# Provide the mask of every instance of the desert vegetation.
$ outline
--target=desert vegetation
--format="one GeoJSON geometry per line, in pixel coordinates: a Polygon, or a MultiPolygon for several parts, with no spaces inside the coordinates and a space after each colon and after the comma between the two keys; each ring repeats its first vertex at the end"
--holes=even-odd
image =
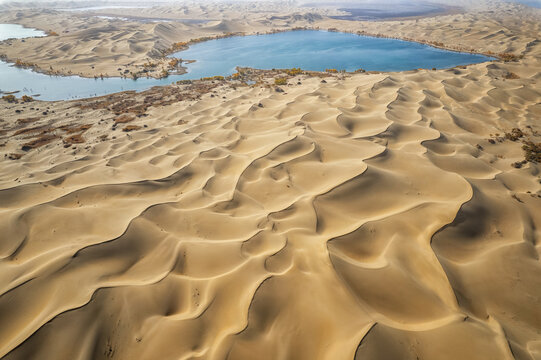
{"type": "Polygon", "coordinates": [[[128,132],[135,131],[141,129],[141,126],[135,125],[126,125],[128,126],[124,127],[122,131],[124,132],[128,132]]]}
{"type": "Polygon", "coordinates": [[[69,147],[73,145],[85,143],[85,139],[83,138],[82,134],[76,134],[65,137],[63,140],[62,140],[64,144],[64,147],[69,147]]]}
{"type": "Polygon", "coordinates": [[[510,80],[517,79],[521,79],[519,78],[521,77],[516,74],[512,72],[508,72],[504,77],[506,77],[504,78],[510,80]]]}
{"type": "Polygon", "coordinates": [[[304,73],[303,72],[300,68],[293,68],[291,69],[286,69],[285,72],[290,76],[296,76],[304,73]]]}
{"type": "Polygon", "coordinates": [[[2,100],[3,100],[9,103],[15,103],[17,102],[17,98],[14,95],[10,94],[8,95],[6,95],[2,96],[2,100]]]}
{"type": "Polygon", "coordinates": [[[536,137],[540,134],[530,126],[527,126],[526,129],[514,128],[500,136],[500,134],[494,134],[492,139],[489,139],[490,144],[494,144],[497,142],[503,142],[507,140],[515,142],[521,142],[524,153],[524,160],[516,162],[510,165],[516,168],[520,168],[529,162],[534,163],[541,163],[541,143],[533,141],[531,137],[536,137]]]}
{"type": "Polygon", "coordinates": [[[507,52],[505,53],[501,53],[497,55],[499,58],[505,62],[510,62],[517,61],[523,58],[525,56],[521,55],[517,55],[512,53],[507,53],[507,52]]]}
{"type": "Polygon", "coordinates": [[[14,64],[16,67],[27,68],[35,67],[36,65],[32,63],[23,61],[21,59],[17,59],[14,64]]]}
{"type": "Polygon", "coordinates": [[[225,79],[225,77],[223,76],[214,76],[210,77],[206,77],[200,79],[203,81],[224,81],[225,79]]]}
{"type": "Polygon", "coordinates": [[[531,141],[524,141],[522,148],[524,150],[525,154],[525,160],[535,163],[541,163],[541,143],[535,143],[531,141]]]}
{"type": "Polygon", "coordinates": [[[43,134],[32,140],[28,142],[23,144],[21,149],[24,151],[29,151],[48,144],[57,139],[58,139],[58,136],[53,134],[43,134]]]}
{"type": "Polygon", "coordinates": [[[242,36],[246,33],[238,32],[227,32],[220,35],[202,37],[189,40],[190,41],[176,42],[172,43],[170,47],[163,52],[163,56],[173,53],[187,49],[190,45],[200,43],[205,41],[221,39],[236,36],[242,36]]]}

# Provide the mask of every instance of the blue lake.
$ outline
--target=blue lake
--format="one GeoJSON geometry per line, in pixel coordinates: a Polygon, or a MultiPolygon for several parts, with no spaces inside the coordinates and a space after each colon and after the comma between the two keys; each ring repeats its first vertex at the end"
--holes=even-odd
{"type": "Polygon", "coordinates": [[[328,68],[350,71],[354,71],[360,68],[371,71],[400,71],[421,68],[444,68],[488,61],[493,59],[482,55],[447,51],[416,43],[398,40],[368,37],[344,33],[308,30],[255,36],[235,37],[209,41],[196,44],[185,50],[171,56],[197,61],[186,65],[189,73],[181,75],[172,75],[164,79],[153,79],[141,78],[137,80],[116,78],[91,79],[74,76],[67,77],[53,76],[37,73],[27,69],[20,69],[0,61],[0,90],[5,92],[10,91],[20,91],[17,96],[39,94],[41,100],[61,100],[97,96],[127,90],[144,90],[153,86],[166,85],[179,80],[221,75],[225,76],[233,74],[237,66],[250,67],[263,69],[300,67],[305,70],[322,71],[328,68]]]}

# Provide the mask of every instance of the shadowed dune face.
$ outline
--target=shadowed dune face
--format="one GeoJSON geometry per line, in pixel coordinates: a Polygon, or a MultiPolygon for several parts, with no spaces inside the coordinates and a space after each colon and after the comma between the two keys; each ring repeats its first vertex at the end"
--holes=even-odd
{"type": "MultiPolygon", "coordinates": [[[[527,163],[518,168],[510,165],[525,159],[521,141],[504,140],[504,133],[520,127],[531,141],[540,143],[541,92],[539,88],[541,43],[524,40],[527,56],[518,63],[479,64],[462,69],[385,74],[355,75],[342,78],[302,78],[302,85],[284,87],[285,93],[260,87],[220,90],[197,101],[182,101],[148,110],[148,116],[129,120],[146,128],[98,142],[98,129],[111,133],[110,125],[99,122],[103,110],[82,110],[71,103],[52,103],[60,121],[97,120],[84,136],[90,148],[77,152],[53,143],[28,152],[18,160],[0,159],[0,357],[7,359],[413,359],[508,359],[533,360],[541,358],[541,266],[539,262],[539,229],[541,225],[541,175],[538,163],[527,163]],[[518,78],[504,79],[512,71],[518,78]]],[[[6,121],[17,122],[14,108],[6,107],[6,121]]]]}

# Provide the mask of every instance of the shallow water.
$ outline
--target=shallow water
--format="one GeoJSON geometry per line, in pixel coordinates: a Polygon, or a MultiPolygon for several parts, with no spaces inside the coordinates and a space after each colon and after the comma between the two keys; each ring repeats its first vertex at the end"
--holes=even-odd
{"type": "Polygon", "coordinates": [[[97,96],[127,90],[144,90],[153,86],[170,84],[174,81],[220,75],[226,76],[234,73],[236,66],[250,67],[263,69],[299,67],[306,70],[323,71],[328,68],[334,68],[339,70],[354,71],[360,68],[378,71],[399,71],[420,68],[446,68],[461,65],[488,61],[492,58],[480,55],[447,51],[416,43],[390,39],[368,37],[351,34],[320,31],[295,31],[282,33],[255,36],[235,37],[204,42],[193,45],[187,50],[171,55],[188,60],[197,60],[193,63],[186,65],[189,73],[182,75],[172,75],[165,79],[141,78],[137,80],[116,78],[91,79],[74,76],[67,77],[51,76],[13,67],[4,62],[0,62],[0,91],[20,91],[19,95],[26,94],[30,95],[41,94],[40,100],[59,100],[97,96]]]}
{"type": "Polygon", "coordinates": [[[0,41],[12,38],[16,38],[41,37],[46,36],[45,32],[39,30],[28,28],[23,27],[22,25],[14,24],[0,24],[0,41]]]}

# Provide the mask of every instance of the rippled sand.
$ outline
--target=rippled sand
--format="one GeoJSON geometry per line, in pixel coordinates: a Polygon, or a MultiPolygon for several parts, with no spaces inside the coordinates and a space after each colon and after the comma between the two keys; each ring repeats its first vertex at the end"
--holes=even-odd
{"type": "Polygon", "coordinates": [[[541,48],[538,15],[510,7],[509,13],[481,14],[471,23],[458,14],[440,19],[441,32],[428,29],[424,21],[399,24],[412,33],[418,25],[433,37],[462,40],[464,45],[482,43],[485,50],[514,52],[526,56],[518,62],[494,62],[447,70],[328,77],[323,84],[320,78],[295,77],[281,94],[272,87],[218,87],[200,98],[149,108],[145,115],[129,122],[140,129],[122,133],[123,123],[111,130],[115,116],[108,109],[85,109],[73,102],[14,104],[1,103],[0,157],[0,355],[8,359],[273,359],[541,359],[541,266],[539,262],[541,217],[541,166],[525,160],[524,142],[541,142],[541,48]],[[46,145],[23,153],[20,147],[30,139],[21,129],[39,127],[59,136],[46,145]],[[61,126],[93,125],[82,134],[86,143],[63,147],[61,126]],[[524,134],[514,141],[504,137],[516,127],[524,134]],[[17,118],[40,117],[28,125],[17,118]],[[8,160],[11,153],[24,154],[19,160],[8,160]]]}

